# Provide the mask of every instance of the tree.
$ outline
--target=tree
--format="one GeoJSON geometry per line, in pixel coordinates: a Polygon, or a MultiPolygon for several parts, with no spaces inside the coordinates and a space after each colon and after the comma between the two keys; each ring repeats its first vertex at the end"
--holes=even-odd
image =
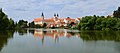
{"type": "Polygon", "coordinates": [[[106,22],[106,28],[114,29],[115,26],[117,22],[117,19],[115,18],[108,18],[106,22]]]}
{"type": "Polygon", "coordinates": [[[77,27],[78,29],[89,30],[120,30],[120,19],[114,18],[110,16],[107,16],[106,18],[103,16],[99,16],[93,15],[95,16],[86,16],[82,18],[78,26],[77,27]]]}
{"type": "Polygon", "coordinates": [[[120,19],[119,19],[116,24],[115,27],[117,30],[120,30],[120,19]]]}
{"type": "Polygon", "coordinates": [[[14,21],[10,18],[9,20],[8,17],[2,10],[3,9],[0,9],[0,29],[14,29],[14,21]]]}
{"type": "Polygon", "coordinates": [[[79,26],[80,24],[81,29],[89,30],[93,30],[96,23],[97,16],[95,15],[93,16],[86,16],[82,18],[82,21],[81,19],[79,26]]]}
{"type": "Polygon", "coordinates": [[[34,28],[35,26],[34,22],[33,20],[30,24],[29,22],[29,27],[34,28]]]}
{"type": "Polygon", "coordinates": [[[11,29],[15,28],[15,25],[13,20],[11,19],[13,18],[10,18],[9,23],[9,28],[13,28],[11,29]]]}
{"type": "Polygon", "coordinates": [[[45,22],[42,26],[42,28],[46,28],[47,24],[45,22]]]}
{"type": "Polygon", "coordinates": [[[24,28],[28,27],[27,24],[28,22],[23,20],[19,20],[18,25],[17,23],[17,28],[24,28]]]}
{"type": "Polygon", "coordinates": [[[102,25],[102,20],[103,22],[104,18],[97,18],[95,27],[94,28],[94,29],[99,30],[103,29],[102,28],[101,23],[102,25]]]}
{"type": "Polygon", "coordinates": [[[9,19],[8,19],[6,14],[1,10],[3,9],[0,9],[0,29],[8,29],[9,23],[9,19]]]}
{"type": "Polygon", "coordinates": [[[114,11],[113,15],[115,16],[113,17],[120,18],[120,7],[118,7],[118,10],[114,11]]]}

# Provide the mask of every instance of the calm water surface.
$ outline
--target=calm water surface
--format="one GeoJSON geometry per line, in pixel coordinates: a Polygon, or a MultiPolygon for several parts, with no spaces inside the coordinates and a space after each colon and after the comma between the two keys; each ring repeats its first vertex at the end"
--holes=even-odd
{"type": "Polygon", "coordinates": [[[75,30],[70,31],[72,30],[60,29],[42,29],[28,30],[24,30],[23,29],[16,31],[12,30],[8,31],[0,31],[0,53],[120,53],[120,31],[83,31],[77,32],[79,31],[75,30]]]}

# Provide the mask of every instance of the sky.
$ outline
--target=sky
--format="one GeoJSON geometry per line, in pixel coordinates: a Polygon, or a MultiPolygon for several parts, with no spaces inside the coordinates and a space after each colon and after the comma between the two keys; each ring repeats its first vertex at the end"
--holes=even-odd
{"type": "Polygon", "coordinates": [[[49,18],[53,17],[54,12],[55,13],[58,13],[60,18],[65,18],[67,17],[76,18],[80,17],[79,18],[86,16],[94,15],[98,15],[103,16],[112,15],[113,11],[117,10],[117,9],[120,5],[120,1],[118,0],[0,0],[0,8],[2,8],[4,12],[8,15],[9,18],[11,18],[16,21],[23,19],[28,21],[32,21],[35,19],[33,18],[38,18],[40,17],[42,12],[44,13],[46,19],[49,18]]]}

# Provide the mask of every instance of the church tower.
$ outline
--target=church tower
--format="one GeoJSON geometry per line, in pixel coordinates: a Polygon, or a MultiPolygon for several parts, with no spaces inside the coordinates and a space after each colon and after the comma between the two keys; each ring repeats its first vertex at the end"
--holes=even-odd
{"type": "Polygon", "coordinates": [[[54,12],[54,17],[55,19],[56,15],[54,12]]]}
{"type": "Polygon", "coordinates": [[[41,17],[44,21],[44,16],[43,11],[41,17]]]}
{"type": "Polygon", "coordinates": [[[58,17],[59,17],[58,13],[57,16],[58,17]]]}

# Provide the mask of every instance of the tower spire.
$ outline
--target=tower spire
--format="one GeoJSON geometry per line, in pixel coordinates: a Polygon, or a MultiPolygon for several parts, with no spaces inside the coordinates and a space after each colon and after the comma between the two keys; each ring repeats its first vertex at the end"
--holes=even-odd
{"type": "Polygon", "coordinates": [[[59,17],[58,13],[57,16],[58,17],[59,17]]]}
{"type": "Polygon", "coordinates": [[[56,14],[54,12],[54,17],[56,17],[56,14]]]}
{"type": "Polygon", "coordinates": [[[41,18],[44,19],[44,15],[42,11],[42,13],[41,18]]]}
{"type": "Polygon", "coordinates": [[[41,16],[44,16],[43,11],[41,16]]]}

